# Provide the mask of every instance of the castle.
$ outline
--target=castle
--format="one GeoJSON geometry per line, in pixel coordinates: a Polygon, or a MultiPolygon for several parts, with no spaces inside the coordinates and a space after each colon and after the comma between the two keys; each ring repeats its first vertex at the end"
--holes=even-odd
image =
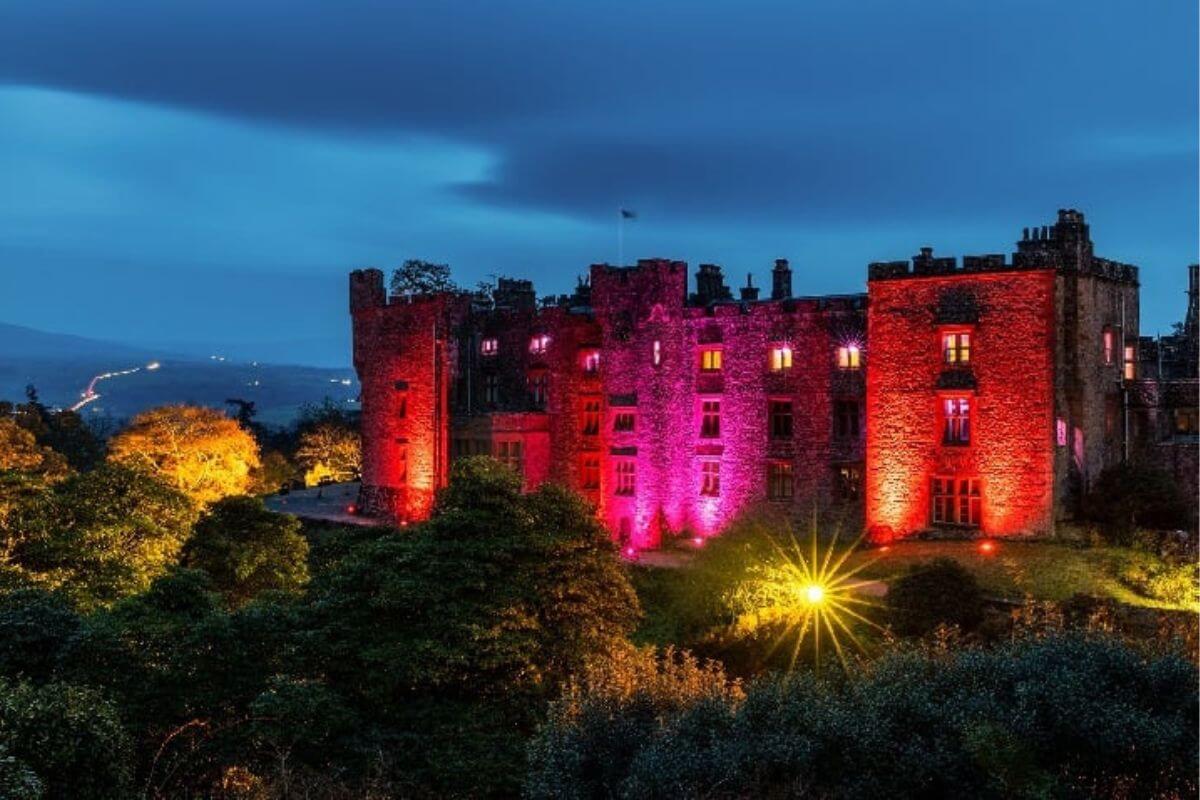
{"type": "Polygon", "coordinates": [[[862,514],[869,534],[878,541],[943,527],[990,536],[1046,535],[1076,512],[1082,495],[1103,468],[1135,456],[1171,470],[1194,491],[1197,471],[1196,266],[1190,267],[1189,307],[1183,331],[1163,341],[1138,336],[1138,268],[1094,256],[1088,225],[1078,210],[1060,210],[1055,224],[1025,230],[1013,256],[939,257],[927,247],[909,261],[870,264],[865,295],[795,296],[789,263],[775,261],[768,298],[749,279],[734,298],[718,265],[700,264],[690,295],[686,263],[643,259],[634,266],[595,265],[573,294],[539,302],[529,281],[501,279],[489,294],[454,292],[388,297],[380,270],[357,270],[349,276],[355,364],[362,386],[363,480],[359,505],[361,512],[406,521],[426,518],[455,458],[488,453],[517,469],[527,490],[549,480],[566,484],[590,499],[613,536],[630,550],[658,547],[666,535],[712,536],[742,512],[763,504],[796,511],[835,507],[862,514]]]}

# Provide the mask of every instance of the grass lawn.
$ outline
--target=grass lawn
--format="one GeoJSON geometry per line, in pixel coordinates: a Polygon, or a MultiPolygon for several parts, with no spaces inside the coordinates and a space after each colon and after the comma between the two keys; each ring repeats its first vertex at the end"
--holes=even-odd
{"type": "Polygon", "coordinates": [[[903,574],[910,565],[940,557],[953,558],[972,572],[986,593],[992,596],[1019,600],[1028,595],[1040,600],[1064,600],[1078,593],[1110,598],[1131,605],[1168,608],[1173,606],[1140,595],[1116,579],[1121,569],[1141,559],[1155,559],[1152,555],[1128,548],[1108,547],[1081,547],[1049,542],[995,542],[995,550],[989,554],[980,551],[978,542],[960,541],[908,541],[894,544],[886,550],[861,550],[851,556],[846,564],[862,568],[857,576],[868,579],[888,581],[903,574]]]}

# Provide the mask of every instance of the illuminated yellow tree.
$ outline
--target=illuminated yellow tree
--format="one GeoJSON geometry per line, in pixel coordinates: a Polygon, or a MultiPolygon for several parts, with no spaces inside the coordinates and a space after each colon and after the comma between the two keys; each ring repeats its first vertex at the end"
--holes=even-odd
{"type": "Polygon", "coordinates": [[[46,487],[66,477],[70,472],[66,459],[54,450],[38,444],[33,433],[20,426],[14,419],[0,416],[0,525],[17,504],[35,495],[46,487]]]}
{"type": "Polygon", "coordinates": [[[130,426],[110,440],[109,460],[152,472],[200,505],[205,506],[227,496],[245,494],[251,486],[251,471],[259,466],[258,446],[252,436],[234,420],[213,409],[173,404],[137,414],[130,426]]]}
{"type": "Polygon", "coordinates": [[[302,434],[295,459],[306,469],[305,482],[310,485],[327,476],[336,481],[349,481],[359,477],[361,466],[361,449],[359,436],[355,431],[331,422],[325,422],[302,434]]]}

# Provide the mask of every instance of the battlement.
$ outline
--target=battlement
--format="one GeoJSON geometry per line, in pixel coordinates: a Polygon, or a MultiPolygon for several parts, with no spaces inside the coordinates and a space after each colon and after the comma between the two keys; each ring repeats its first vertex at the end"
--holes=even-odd
{"type": "Polygon", "coordinates": [[[1008,262],[1003,254],[966,255],[962,257],[960,266],[957,256],[934,256],[932,247],[922,247],[919,253],[909,261],[874,262],[868,265],[868,281],[900,278],[1008,271],[1018,269],[1028,269],[1049,266],[1044,264],[1008,262]]]}

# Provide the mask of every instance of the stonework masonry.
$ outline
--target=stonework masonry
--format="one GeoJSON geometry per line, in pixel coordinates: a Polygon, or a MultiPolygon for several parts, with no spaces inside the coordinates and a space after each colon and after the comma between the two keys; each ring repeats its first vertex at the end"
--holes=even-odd
{"type": "Polygon", "coordinates": [[[426,517],[455,457],[492,454],[517,469],[527,490],[551,480],[573,487],[590,500],[612,535],[631,551],[660,546],[667,536],[708,537],[748,510],[766,507],[798,514],[817,509],[840,509],[880,540],[939,528],[993,536],[1045,535],[1075,513],[1082,494],[1103,468],[1124,458],[1156,456],[1156,463],[1195,474],[1196,436],[1179,422],[1195,419],[1195,386],[1147,374],[1138,331],[1137,268],[1096,257],[1082,213],[1062,209],[1055,224],[1025,231],[1011,259],[996,255],[946,259],[925,248],[910,261],[870,264],[866,294],[794,298],[790,264],[779,259],[772,270],[770,300],[749,279],[735,300],[718,265],[700,264],[692,294],[684,262],[648,258],[632,266],[595,265],[572,295],[538,300],[529,281],[501,279],[489,294],[449,293],[388,298],[379,270],[357,270],[350,278],[355,364],[363,389],[363,511],[403,522],[426,517]]]}

